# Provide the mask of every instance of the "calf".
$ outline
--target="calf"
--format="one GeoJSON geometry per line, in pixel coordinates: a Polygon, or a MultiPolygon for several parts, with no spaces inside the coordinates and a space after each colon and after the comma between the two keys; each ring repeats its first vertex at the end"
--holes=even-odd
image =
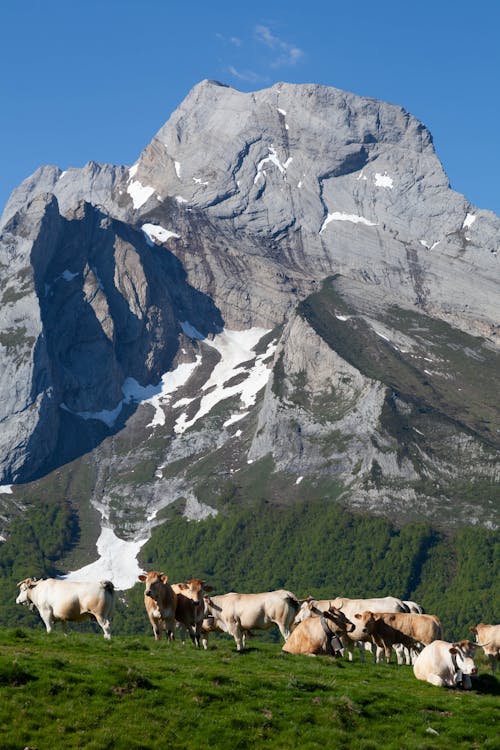
{"type": "Polygon", "coordinates": [[[406,613],[373,613],[368,610],[362,613],[356,613],[354,617],[356,628],[350,637],[359,635],[361,640],[368,640],[369,636],[376,645],[384,650],[386,661],[390,662],[391,650],[398,643],[411,650],[417,648],[421,643],[426,645],[442,637],[442,629],[441,624],[437,617],[433,615],[406,613]]]}
{"type": "MultiPolygon", "coordinates": [[[[204,595],[212,591],[212,587],[207,585],[205,581],[200,579],[191,579],[184,583],[173,584],[172,588],[177,596],[177,601],[175,614],[175,618],[181,629],[181,636],[183,644],[185,643],[186,630],[195,646],[199,647],[202,633],[205,607],[204,595]]],[[[205,637],[203,640],[203,647],[207,649],[207,641],[205,637]]]]}
{"type": "Polygon", "coordinates": [[[470,630],[476,637],[477,644],[481,647],[487,656],[493,673],[496,671],[497,662],[500,658],[500,625],[492,625],[480,623],[475,626],[470,628],[470,630]]]}
{"type": "Polygon", "coordinates": [[[145,583],[144,600],[145,608],[154,633],[155,640],[161,640],[162,634],[162,630],[166,630],[167,638],[174,639],[175,618],[177,601],[177,594],[173,591],[172,587],[168,582],[168,576],[160,572],[154,571],[137,576],[139,580],[145,583]]]}
{"type": "Polygon", "coordinates": [[[31,609],[36,608],[46,627],[47,632],[50,633],[55,622],[61,621],[66,631],[66,622],[79,622],[86,619],[95,619],[102,629],[106,639],[111,638],[110,625],[110,618],[114,602],[114,585],[111,581],[93,582],[74,582],[52,579],[39,580],[28,578],[18,583],[20,590],[16,603],[29,605],[31,609]]]}
{"type": "Polygon", "coordinates": [[[341,653],[343,645],[338,637],[354,629],[354,624],[350,622],[342,612],[332,607],[322,612],[320,616],[305,619],[296,626],[282,648],[285,653],[315,655],[322,654],[337,655],[341,653]]]}
{"type": "Polygon", "coordinates": [[[465,689],[470,689],[472,685],[471,676],[477,674],[477,669],[473,660],[475,644],[467,640],[456,643],[450,643],[441,640],[437,640],[426,646],[416,658],[413,668],[415,677],[436,686],[456,687],[461,685],[465,689]]]}

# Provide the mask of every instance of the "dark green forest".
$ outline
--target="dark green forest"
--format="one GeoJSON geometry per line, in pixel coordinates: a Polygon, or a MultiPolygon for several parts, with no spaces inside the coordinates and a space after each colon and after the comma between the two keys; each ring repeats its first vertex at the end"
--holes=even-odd
{"type": "MultiPolygon", "coordinates": [[[[233,590],[246,592],[285,588],[292,590],[299,598],[311,594],[319,598],[391,595],[420,602],[426,612],[435,613],[442,619],[446,639],[467,638],[469,626],[481,622],[498,622],[500,607],[500,538],[498,533],[481,528],[469,528],[447,533],[425,524],[410,524],[398,528],[383,518],[354,514],[327,500],[281,507],[261,501],[245,507],[225,506],[217,516],[201,521],[187,521],[182,515],[182,506],[172,510],[166,522],[154,530],[150,540],[143,549],[141,561],[145,569],[161,569],[174,581],[203,576],[218,594],[233,590]]],[[[50,576],[62,572],[61,560],[78,539],[78,521],[68,504],[44,501],[13,522],[10,538],[0,547],[0,624],[42,627],[40,620],[26,609],[15,604],[17,582],[28,576],[50,576]]],[[[114,618],[114,634],[148,633],[149,627],[143,608],[142,585],[138,583],[134,588],[119,595],[114,618]]]]}

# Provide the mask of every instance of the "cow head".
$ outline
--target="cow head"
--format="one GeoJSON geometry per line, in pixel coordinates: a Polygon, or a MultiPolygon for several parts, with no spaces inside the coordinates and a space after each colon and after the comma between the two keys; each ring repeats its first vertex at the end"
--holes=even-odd
{"type": "Polygon", "coordinates": [[[298,611],[294,620],[293,625],[295,627],[304,620],[309,618],[318,613],[314,611],[316,600],[312,599],[314,598],[310,596],[305,599],[300,601],[300,607],[298,611]]]}
{"type": "Polygon", "coordinates": [[[356,627],[356,625],[350,621],[342,611],[331,605],[328,610],[322,613],[323,617],[332,621],[342,633],[350,633],[354,631],[356,627]]]}
{"type": "Polygon", "coordinates": [[[183,589],[183,593],[190,598],[199,603],[203,601],[205,594],[209,593],[213,591],[213,587],[207,585],[206,581],[199,579],[190,579],[184,584],[179,584],[179,588],[183,589]]]}
{"type": "Polygon", "coordinates": [[[471,685],[470,675],[476,675],[478,671],[473,659],[474,652],[477,646],[470,641],[464,640],[453,644],[448,650],[452,656],[452,661],[455,671],[455,676],[456,684],[461,684],[466,689],[470,689],[471,685]]]}
{"type": "Polygon", "coordinates": [[[28,578],[16,584],[20,589],[19,595],[16,599],[16,603],[25,605],[32,609],[34,608],[34,604],[31,600],[30,591],[36,586],[37,580],[34,578],[28,578]]]}
{"type": "Polygon", "coordinates": [[[162,587],[168,583],[168,576],[160,572],[153,571],[138,576],[139,580],[145,583],[145,595],[151,597],[156,601],[159,597],[159,593],[162,587]]]}
{"type": "Polygon", "coordinates": [[[350,637],[355,640],[368,640],[371,635],[374,631],[377,617],[371,611],[366,611],[362,613],[356,613],[354,617],[356,621],[354,630],[350,632],[350,637]]]}

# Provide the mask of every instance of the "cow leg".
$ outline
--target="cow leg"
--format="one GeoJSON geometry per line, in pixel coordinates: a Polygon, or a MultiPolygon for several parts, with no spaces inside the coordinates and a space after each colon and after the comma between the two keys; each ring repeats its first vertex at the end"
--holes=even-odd
{"type": "Polygon", "coordinates": [[[492,654],[488,654],[488,657],[491,669],[494,674],[496,671],[497,663],[497,659],[496,655],[492,654]]]}
{"type": "Polygon", "coordinates": [[[228,631],[233,637],[235,641],[237,649],[239,652],[243,650],[245,642],[244,634],[242,630],[240,621],[236,617],[232,622],[228,623],[228,631]]]}
{"type": "Polygon", "coordinates": [[[111,638],[111,631],[110,622],[108,619],[95,615],[96,619],[104,634],[104,638],[108,640],[111,638]]]}
{"type": "Polygon", "coordinates": [[[45,625],[47,633],[51,633],[53,628],[54,621],[53,616],[52,609],[48,608],[39,609],[39,611],[41,618],[45,625]]]}

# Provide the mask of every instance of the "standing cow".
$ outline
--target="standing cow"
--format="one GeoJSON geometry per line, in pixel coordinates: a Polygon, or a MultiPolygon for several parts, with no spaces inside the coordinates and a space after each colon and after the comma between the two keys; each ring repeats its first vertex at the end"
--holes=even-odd
{"type": "MultiPolygon", "coordinates": [[[[204,596],[214,589],[201,579],[191,579],[186,582],[172,584],[172,588],[177,597],[175,618],[181,630],[181,638],[184,645],[187,631],[193,643],[196,647],[200,646],[202,630],[202,625],[205,614],[205,605],[204,596]]],[[[207,649],[207,641],[205,637],[203,640],[203,647],[207,649]]]]}
{"type": "Polygon", "coordinates": [[[161,572],[153,571],[138,576],[138,579],[145,583],[144,598],[144,605],[153,630],[155,640],[161,640],[162,634],[162,630],[165,630],[168,638],[174,639],[175,618],[177,601],[177,594],[173,591],[172,587],[168,582],[168,576],[161,572]]]}
{"type": "Polygon", "coordinates": [[[492,672],[495,673],[498,659],[500,661],[500,625],[492,625],[480,623],[475,626],[470,628],[470,630],[476,637],[477,644],[482,648],[484,652],[488,657],[492,672]]]}
{"type": "Polygon", "coordinates": [[[415,677],[436,686],[456,687],[461,685],[465,689],[470,689],[472,685],[471,676],[477,674],[477,669],[473,660],[475,648],[475,644],[467,640],[456,643],[452,643],[440,640],[436,640],[424,648],[417,657],[413,666],[415,677]]]}
{"type": "Polygon", "coordinates": [[[110,625],[110,618],[114,603],[114,585],[111,581],[93,582],[74,582],[52,579],[39,580],[28,578],[16,584],[21,588],[15,603],[28,605],[31,609],[36,608],[46,627],[47,632],[50,633],[55,622],[60,620],[66,633],[66,622],[78,622],[88,619],[95,619],[102,629],[106,639],[111,638],[110,625]]]}
{"type": "Polygon", "coordinates": [[[233,636],[236,644],[237,650],[241,651],[244,645],[244,633],[254,629],[268,629],[276,623],[285,641],[289,637],[292,625],[300,605],[296,597],[292,592],[284,590],[249,594],[231,593],[209,597],[205,597],[205,616],[213,617],[213,629],[218,629],[233,636]]]}
{"type": "MultiPolygon", "coordinates": [[[[369,636],[379,649],[383,649],[387,663],[389,663],[392,649],[395,645],[400,644],[410,650],[414,650],[422,644],[426,645],[442,637],[442,627],[438,618],[434,615],[407,613],[373,613],[369,611],[361,613],[356,613],[354,617],[355,628],[350,637],[357,637],[361,640],[366,640],[369,636]]],[[[377,662],[380,657],[377,653],[377,662]]]]}

